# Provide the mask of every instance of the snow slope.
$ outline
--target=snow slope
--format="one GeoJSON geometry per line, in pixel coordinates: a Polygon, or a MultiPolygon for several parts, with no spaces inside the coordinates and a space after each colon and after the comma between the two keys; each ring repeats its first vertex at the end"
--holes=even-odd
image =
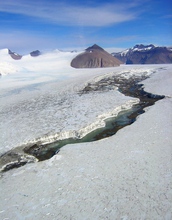
{"type": "Polygon", "coordinates": [[[69,66],[71,59],[76,56],[79,52],[73,52],[75,53],[69,52],[62,52],[58,50],[56,50],[49,52],[44,53],[41,55],[37,57],[33,57],[29,55],[27,55],[23,56],[21,60],[16,60],[12,59],[10,55],[8,53],[8,49],[2,49],[4,50],[0,50],[0,72],[2,75],[9,74],[16,72],[32,72],[32,71],[37,73],[41,72],[42,73],[55,72],[60,68],[65,68],[65,66],[69,66]],[[10,66],[12,65],[13,66],[13,70],[12,72],[10,66]],[[3,70],[5,69],[6,71],[3,70]]]}

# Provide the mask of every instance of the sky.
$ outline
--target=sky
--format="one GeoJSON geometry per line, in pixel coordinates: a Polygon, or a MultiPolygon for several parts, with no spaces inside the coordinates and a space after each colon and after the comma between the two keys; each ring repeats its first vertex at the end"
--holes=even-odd
{"type": "Polygon", "coordinates": [[[43,51],[56,49],[65,50],[82,50],[95,43],[104,48],[111,48],[111,52],[116,51],[121,51],[124,49],[132,47],[136,44],[154,44],[160,46],[172,46],[172,5],[171,0],[105,0],[89,0],[87,1],[79,0],[0,0],[0,49],[8,48],[21,54],[29,53],[34,50],[38,50],[43,51]]]}

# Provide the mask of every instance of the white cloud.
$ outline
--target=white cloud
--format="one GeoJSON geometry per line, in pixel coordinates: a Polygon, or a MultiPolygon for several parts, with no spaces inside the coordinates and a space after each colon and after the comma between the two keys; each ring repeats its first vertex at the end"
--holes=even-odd
{"type": "Polygon", "coordinates": [[[86,6],[78,5],[72,6],[70,1],[68,4],[60,3],[53,3],[50,1],[37,1],[29,0],[31,1],[13,0],[7,0],[0,3],[0,11],[7,12],[29,16],[45,20],[57,24],[73,26],[73,25],[80,26],[98,26],[96,27],[106,26],[131,20],[136,18],[137,16],[134,9],[136,5],[132,3],[122,4],[107,4],[95,6],[86,6]]]}

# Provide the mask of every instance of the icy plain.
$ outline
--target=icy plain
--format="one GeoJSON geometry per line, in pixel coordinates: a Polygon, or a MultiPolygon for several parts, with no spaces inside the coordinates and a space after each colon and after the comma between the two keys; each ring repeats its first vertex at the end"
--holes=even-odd
{"type": "MultiPolygon", "coordinates": [[[[143,82],[145,90],[152,93],[166,96],[163,100],[159,101],[153,106],[147,108],[145,113],[139,116],[135,123],[120,130],[113,136],[96,142],[68,145],[62,148],[58,154],[46,161],[31,164],[3,173],[0,180],[1,199],[0,206],[0,219],[36,219],[55,219],[98,219],[172,219],[172,211],[172,115],[171,111],[172,107],[172,65],[143,65],[122,66],[114,68],[74,70],[70,66],[70,59],[77,54],[53,52],[55,53],[44,60],[50,59],[52,63],[46,64],[40,60],[28,57],[16,63],[18,71],[2,76],[0,80],[1,125],[0,129],[1,135],[1,154],[25,142],[33,141],[39,138],[49,142],[49,138],[59,133],[67,137],[76,131],[84,129],[85,134],[93,125],[100,126],[103,119],[116,113],[121,105],[126,109],[139,100],[124,96],[116,90],[79,95],[78,92],[88,83],[102,78],[113,73],[121,77],[128,77],[145,74],[151,77],[143,82]]],[[[7,70],[9,65],[3,64],[7,70]]],[[[4,60],[14,65],[12,61],[4,60]]]]}

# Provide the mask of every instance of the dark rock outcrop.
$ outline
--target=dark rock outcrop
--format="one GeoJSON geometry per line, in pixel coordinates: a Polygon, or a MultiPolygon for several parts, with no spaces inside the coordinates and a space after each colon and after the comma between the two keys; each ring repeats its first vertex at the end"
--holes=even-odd
{"type": "Polygon", "coordinates": [[[15,60],[19,60],[23,57],[22,56],[16,53],[11,51],[12,50],[8,50],[9,55],[15,60]]]}
{"type": "Polygon", "coordinates": [[[157,64],[172,63],[172,52],[171,48],[163,47],[156,47],[153,45],[152,44],[148,45],[144,45],[140,44],[141,45],[136,45],[132,48],[130,48],[122,52],[118,53],[112,53],[113,56],[120,60],[124,63],[129,64],[157,64]]]}
{"type": "Polygon", "coordinates": [[[75,68],[93,68],[110,67],[119,66],[122,62],[117,59],[100,47],[98,45],[94,44],[93,46],[86,49],[85,52],[80,54],[73,59],[71,63],[71,66],[75,68]]]}
{"type": "Polygon", "coordinates": [[[38,50],[36,50],[32,52],[31,51],[30,56],[35,57],[39,56],[40,54],[41,56],[41,52],[38,50]]]}

